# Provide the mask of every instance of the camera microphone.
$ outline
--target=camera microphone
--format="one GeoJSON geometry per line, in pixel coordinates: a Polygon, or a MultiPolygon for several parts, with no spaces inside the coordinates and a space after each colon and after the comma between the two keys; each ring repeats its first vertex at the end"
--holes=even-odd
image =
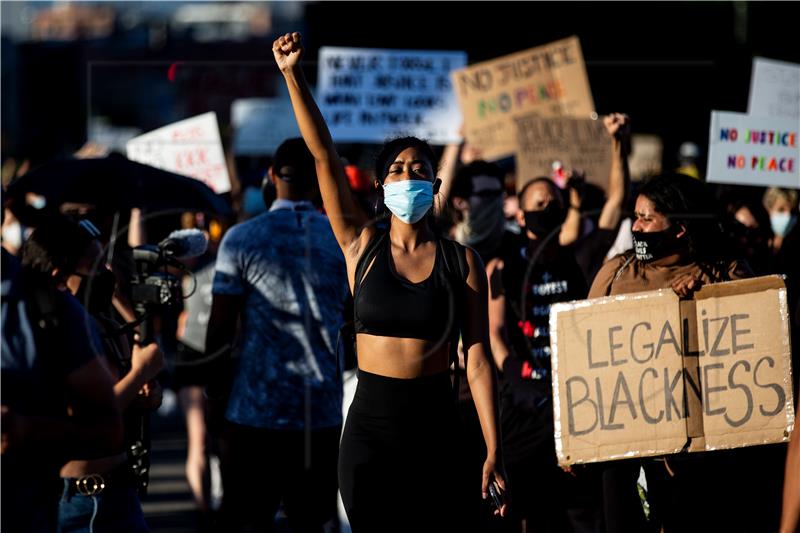
{"type": "Polygon", "coordinates": [[[205,233],[198,229],[189,229],[177,230],[170,233],[167,238],[161,241],[158,246],[166,254],[179,260],[193,258],[201,255],[207,250],[208,241],[205,233]]]}

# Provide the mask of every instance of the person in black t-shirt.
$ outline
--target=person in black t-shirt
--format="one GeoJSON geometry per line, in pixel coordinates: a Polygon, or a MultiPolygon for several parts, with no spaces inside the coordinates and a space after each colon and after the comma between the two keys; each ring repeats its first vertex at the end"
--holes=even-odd
{"type": "MultiPolygon", "coordinates": [[[[519,196],[527,239],[516,255],[490,262],[490,332],[495,360],[502,372],[501,391],[501,430],[509,480],[515,495],[510,527],[519,530],[520,522],[537,531],[595,531],[596,515],[580,518],[571,528],[568,507],[567,492],[576,494],[577,481],[557,466],[553,436],[553,415],[550,358],[549,311],[553,303],[585,298],[588,287],[570,247],[561,246],[558,239],[565,212],[559,189],[547,178],[538,178],[521,190],[519,196]]],[[[586,513],[586,504],[578,506],[586,513]]]]}
{"type": "MultiPolygon", "coordinates": [[[[509,480],[515,494],[509,530],[519,531],[521,524],[526,530],[547,531],[602,531],[602,493],[599,476],[594,468],[586,467],[568,473],[559,468],[555,452],[551,377],[549,317],[551,304],[585,298],[588,292],[585,270],[592,265],[579,265],[576,256],[581,249],[601,249],[604,256],[613,239],[596,231],[580,239],[580,196],[576,188],[570,187],[567,203],[555,183],[545,176],[529,181],[518,193],[520,209],[517,218],[526,239],[516,253],[487,261],[490,289],[490,328],[492,351],[497,367],[502,370],[501,391],[501,432],[509,480]]],[[[616,113],[604,119],[616,156],[611,171],[607,200],[600,213],[597,227],[612,235],[618,223],[625,194],[624,147],[627,131],[627,117],[616,113]]],[[[595,252],[583,252],[580,257],[595,257],[595,252]]]]}

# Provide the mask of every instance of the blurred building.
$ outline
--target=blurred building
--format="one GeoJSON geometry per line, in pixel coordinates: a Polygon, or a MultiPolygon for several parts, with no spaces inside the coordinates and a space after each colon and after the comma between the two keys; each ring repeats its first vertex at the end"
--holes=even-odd
{"type": "Polygon", "coordinates": [[[232,101],[239,97],[273,96],[277,88],[271,46],[275,34],[303,27],[304,4],[294,2],[2,2],[2,156],[13,154],[37,162],[73,152],[88,140],[106,143],[118,150],[129,137],[208,110],[216,111],[225,137],[232,101]]]}
{"type": "Polygon", "coordinates": [[[320,46],[330,46],[443,50],[465,50],[472,64],[572,35],[579,36],[595,103],[599,112],[624,111],[632,116],[635,132],[655,135],[663,139],[663,168],[675,168],[679,144],[687,139],[707,139],[710,109],[745,111],[753,55],[800,63],[800,50],[793,41],[796,4],[773,2],[606,3],[584,2],[427,2],[419,5],[424,12],[412,29],[394,28],[385,15],[387,8],[405,9],[408,4],[397,2],[1,2],[2,153],[42,160],[70,153],[94,136],[124,144],[124,137],[209,111],[216,111],[224,140],[230,135],[231,103],[238,98],[273,98],[281,95],[270,44],[278,34],[296,30],[304,31],[307,46],[306,67],[312,85],[316,76],[316,55],[320,46]],[[484,39],[484,35],[503,35],[502,39],[484,39]]]}

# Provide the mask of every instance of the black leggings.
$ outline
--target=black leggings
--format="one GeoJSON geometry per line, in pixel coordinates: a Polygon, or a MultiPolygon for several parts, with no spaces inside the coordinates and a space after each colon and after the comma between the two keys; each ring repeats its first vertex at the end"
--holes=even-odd
{"type": "Polygon", "coordinates": [[[221,461],[223,484],[222,521],[219,530],[227,532],[248,531],[274,531],[276,513],[282,501],[292,532],[322,532],[324,524],[336,516],[336,471],[340,426],[305,431],[299,430],[274,430],[244,426],[227,422],[225,434],[221,441],[221,461]]]}
{"type": "MultiPolygon", "coordinates": [[[[456,411],[449,373],[411,379],[400,379],[381,376],[359,370],[358,386],[345,423],[339,454],[339,481],[342,500],[354,533],[394,531],[450,531],[463,514],[455,505],[464,501],[457,493],[463,485],[456,477],[455,459],[456,411]]],[[[481,487],[477,484],[473,489],[479,493],[481,487]]]]}

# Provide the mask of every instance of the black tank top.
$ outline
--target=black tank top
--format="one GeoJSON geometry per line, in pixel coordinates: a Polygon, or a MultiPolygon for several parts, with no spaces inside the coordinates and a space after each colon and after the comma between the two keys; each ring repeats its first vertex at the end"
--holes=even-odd
{"type": "Polygon", "coordinates": [[[356,333],[364,333],[382,336],[422,339],[431,341],[448,340],[449,331],[454,319],[451,315],[451,296],[445,276],[445,269],[441,246],[441,242],[437,241],[434,264],[430,277],[418,283],[413,283],[401,277],[396,271],[391,257],[390,240],[386,234],[375,237],[383,242],[378,243],[372,266],[361,280],[356,279],[357,284],[354,297],[354,328],[356,333]]]}

